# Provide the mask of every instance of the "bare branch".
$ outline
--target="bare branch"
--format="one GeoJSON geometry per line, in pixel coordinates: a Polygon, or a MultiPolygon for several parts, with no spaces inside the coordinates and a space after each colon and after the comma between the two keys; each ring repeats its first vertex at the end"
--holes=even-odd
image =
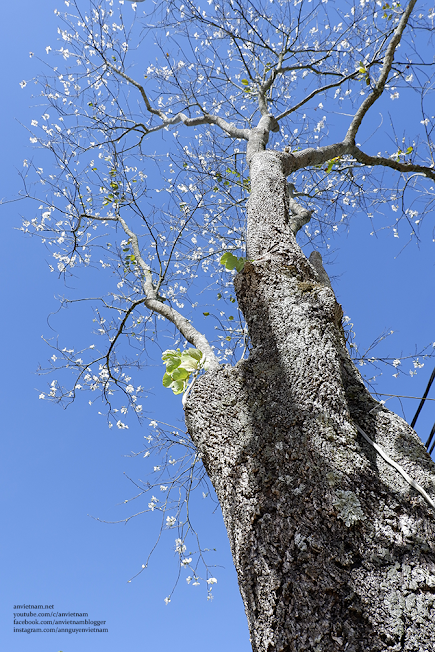
{"type": "Polygon", "coordinates": [[[141,256],[137,235],[130,229],[123,218],[119,217],[119,220],[125,232],[130,237],[135,257],[137,261],[144,273],[145,279],[143,288],[146,296],[144,303],[147,308],[161,315],[172,322],[189,343],[202,352],[209,368],[217,368],[219,364],[218,360],[205,336],[195,329],[189,321],[176,310],[157,299],[157,293],[152,281],[152,275],[150,269],[141,256]]]}
{"type": "Polygon", "coordinates": [[[399,23],[387,48],[384,59],[384,63],[379,77],[375,87],[371,94],[364,100],[353,119],[346,134],[345,141],[354,144],[357,132],[366,113],[374,103],[383,93],[393,62],[395,52],[399,44],[413,9],[417,0],[410,0],[410,1],[399,23]]]}
{"type": "Polygon", "coordinates": [[[342,142],[341,142],[325,146],[318,149],[308,148],[304,150],[290,153],[288,148],[285,149],[287,161],[286,163],[288,171],[288,174],[295,170],[310,166],[320,165],[332,159],[349,153],[349,146],[342,142]]]}
{"type": "Polygon", "coordinates": [[[177,124],[181,122],[186,126],[197,126],[207,124],[214,124],[218,126],[232,137],[248,140],[249,129],[238,129],[233,123],[229,123],[221,117],[212,115],[205,112],[202,117],[191,118],[179,111],[176,115],[169,117],[161,110],[153,108],[148,98],[142,85],[140,84],[131,77],[105,59],[105,64],[115,73],[119,75],[138,89],[144,101],[146,107],[149,112],[160,117],[162,121],[162,125],[149,129],[148,132],[156,131],[165,127],[177,124]]]}
{"type": "Polygon", "coordinates": [[[363,152],[358,147],[354,146],[347,150],[347,153],[351,154],[357,161],[365,165],[372,166],[385,166],[400,172],[407,173],[418,173],[425,176],[435,181],[435,170],[431,167],[413,164],[411,163],[397,161],[393,159],[379,156],[370,156],[363,152]]]}
{"type": "Polygon", "coordinates": [[[146,298],[151,299],[156,299],[157,294],[152,282],[152,276],[150,267],[146,264],[141,255],[137,236],[128,226],[124,219],[119,216],[119,220],[125,232],[129,237],[131,241],[134,254],[137,262],[141,268],[144,274],[144,282],[143,287],[146,298]]]}
{"type": "Polygon", "coordinates": [[[286,117],[292,113],[296,111],[313,98],[317,95],[325,92],[330,89],[337,87],[341,85],[345,82],[356,77],[357,73],[353,73],[342,78],[340,81],[326,85],[317,89],[313,91],[296,105],[283,112],[275,118],[278,121],[286,117]]]}
{"type": "Polygon", "coordinates": [[[187,341],[203,353],[206,363],[207,369],[215,369],[219,367],[219,362],[213,350],[205,336],[196,329],[186,318],[173,308],[155,299],[147,299],[143,302],[148,308],[161,315],[173,323],[187,341]]]}
{"type": "Polygon", "coordinates": [[[313,251],[309,257],[309,261],[316,271],[319,277],[321,283],[326,286],[331,287],[331,283],[328,274],[324,268],[321,254],[317,251],[313,251]]]}
{"type": "Polygon", "coordinates": [[[308,210],[296,201],[293,194],[295,189],[294,184],[287,184],[288,200],[289,208],[293,216],[290,220],[290,227],[294,235],[306,224],[311,220],[312,215],[313,211],[308,210]]]}

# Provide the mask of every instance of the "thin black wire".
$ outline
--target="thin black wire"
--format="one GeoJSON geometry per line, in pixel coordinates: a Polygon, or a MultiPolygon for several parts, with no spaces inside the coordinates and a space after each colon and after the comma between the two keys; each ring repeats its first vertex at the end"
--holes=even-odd
{"type": "MultiPolygon", "coordinates": [[[[426,443],[426,448],[429,449],[430,444],[435,433],[435,422],[434,424],[428,439],[426,443]]],[[[432,454],[432,450],[433,452],[435,445],[435,441],[434,444],[432,446],[430,452],[429,450],[429,454],[432,454]]]]}
{"type": "Polygon", "coordinates": [[[434,368],[425,391],[423,395],[422,399],[418,407],[415,415],[411,423],[411,427],[414,428],[416,422],[422,408],[425,402],[425,400],[432,384],[435,378],[435,366],[434,368]]]}

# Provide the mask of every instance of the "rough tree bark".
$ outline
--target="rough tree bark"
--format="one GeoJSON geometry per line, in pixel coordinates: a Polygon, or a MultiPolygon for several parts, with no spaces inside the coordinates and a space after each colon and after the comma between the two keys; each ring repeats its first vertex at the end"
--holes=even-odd
{"type": "Polygon", "coordinates": [[[342,313],[317,254],[307,260],[296,242],[294,223],[300,216],[292,218],[285,180],[292,168],[292,156],[266,150],[267,130],[254,129],[247,148],[251,172],[251,193],[248,210],[247,264],[234,279],[238,300],[249,327],[252,349],[248,360],[209,371],[195,382],[184,406],[188,430],[199,451],[221,505],[248,619],[253,652],[402,651],[428,652],[435,649],[435,627],[433,623],[435,596],[434,512],[391,466],[387,465],[357,431],[357,424],[417,481],[433,494],[434,465],[417,435],[404,420],[387,410],[368,393],[346,350],[341,323],[342,313]]]}

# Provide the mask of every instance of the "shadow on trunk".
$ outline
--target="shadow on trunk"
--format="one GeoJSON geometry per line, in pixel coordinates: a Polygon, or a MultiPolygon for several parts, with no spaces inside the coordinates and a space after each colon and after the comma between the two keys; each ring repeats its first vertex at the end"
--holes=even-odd
{"type": "Polygon", "coordinates": [[[239,304],[247,320],[253,348],[248,360],[207,373],[194,384],[186,406],[186,421],[220,501],[248,619],[254,652],[348,651],[413,650],[435,649],[435,629],[431,621],[435,599],[434,513],[394,469],[388,466],[354,429],[355,422],[429,492],[433,491],[433,463],[416,434],[402,419],[384,408],[368,393],[345,348],[340,323],[341,312],[333,294],[301,253],[293,259],[269,256],[260,263],[248,264],[235,281],[239,304]]]}

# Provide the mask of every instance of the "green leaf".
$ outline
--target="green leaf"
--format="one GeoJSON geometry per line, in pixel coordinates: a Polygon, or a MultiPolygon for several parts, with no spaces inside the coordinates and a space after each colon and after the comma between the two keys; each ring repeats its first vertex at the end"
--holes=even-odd
{"type": "Polygon", "coordinates": [[[181,358],[177,359],[169,360],[166,363],[166,373],[171,374],[179,367],[181,360],[181,358]]]}
{"type": "Polygon", "coordinates": [[[174,381],[170,386],[174,394],[177,395],[184,392],[185,386],[185,382],[180,380],[176,381],[174,381]]]}
{"type": "Polygon", "coordinates": [[[202,356],[202,352],[195,348],[190,348],[183,352],[182,357],[186,355],[193,358],[199,362],[201,360],[202,356]]]}
{"type": "Polygon", "coordinates": [[[225,252],[222,256],[220,260],[220,263],[224,265],[226,269],[231,270],[235,268],[237,262],[237,258],[230,252],[225,252]]]}
{"type": "Polygon", "coordinates": [[[202,358],[202,354],[199,350],[191,348],[181,354],[181,359],[180,368],[187,370],[189,373],[189,376],[192,371],[199,369],[201,360],[202,358]]]}
{"type": "Polygon", "coordinates": [[[162,383],[164,387],[168,388],[169,387],[170,387],[173,381],[172,376],[168,373],[166,372],[163,377],[162,383]]]}
{"type": "Polygon", "coordinates": [[[176,349],[178,350],[166,350],[162,355],[162,359],[164,362],[168,360],[182,359],[181,358],[181,354],[180,349],[176,349]]]}
{"type": "Polygon", "coordinates": [[[179,369],[186,370],[190,376],[192,372],[197,370],[199,366],[199,362],[193,358],[189,356],[187,356],[182,359],[179,369]]]}
{"type": "Polygon", "coordinates": [[[246,261],[245,257],[240,257],[238,258],[230,252],[225,252],[220,259],[220,263],[224,265],[226,269],[230,271],[234,269],[238,272],[242,271],[246,261]]]}
{"type": "Polygon", "coordinates": [[[172,375],[172,379],[175,381],[188,379],[190,375],[189,371],[184,368],[180,366],[174,370],[171,375],[172,375]]]}
{"type": "Polygon", "coordinates": [[[236,267],[237,263],[237,259],[236,257],[231,255],[231,258],[228,258],[225,263],[225,266],[227,270],[231,271],[236,267]]]}
{"type": "Polygon", "coordinates": [[[167,350],[162,355],[162,359],[166,365],[166,371],[163,377],[163,386],[171,388],[174,394],[179,394],[185,391],[188,380],[193,372],[199,370],[201,366],[202,354],[198,349],[190,348],[182,352],[177,347],[177,350],[167,350]]]}

